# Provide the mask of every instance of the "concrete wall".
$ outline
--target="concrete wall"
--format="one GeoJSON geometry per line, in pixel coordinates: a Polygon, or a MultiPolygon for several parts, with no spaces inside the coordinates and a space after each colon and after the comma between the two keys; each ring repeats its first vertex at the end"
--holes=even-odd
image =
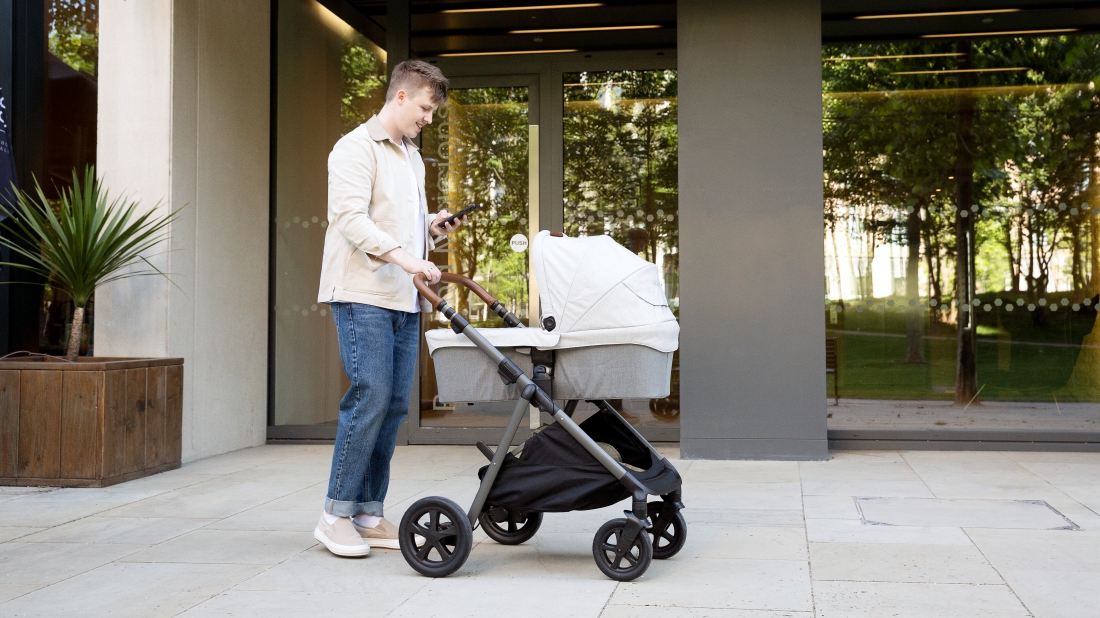
{"type": "Polygon", "coordinates": [[[731,459],[818,459],[827,457],[824,357],[822,218],[822,145],[820,31],[820,0],[738,0],[678,0],[680,246],[681,250],[681,447],[684,457],[731,459]]]}
{"type": "Polygon", "coordinates": [[[269,112],[270,86],[270,3],[265,0],[104,0],[100,5],[99,170],[115,193],[127,193],[164,213],[183,207],[166,251],[152,259],[169,272],[178,289],[159,277],[141,277],[111,284],[96,292],[96,356],[169,356],[185,358],[183,453],[185,461],[262,443],[266,440],[269,112]]]}

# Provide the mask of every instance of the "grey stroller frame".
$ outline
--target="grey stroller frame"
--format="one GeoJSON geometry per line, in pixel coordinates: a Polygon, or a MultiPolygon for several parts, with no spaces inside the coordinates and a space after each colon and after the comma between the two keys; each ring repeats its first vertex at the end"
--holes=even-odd
{"type": "MultiPolygon", "coordinates": [[[[521,424],[532,405],[552,416],[558,425],[621,484],[633,502],[622,518],[611,520],[599,528],[593,543],[593,555],[600,570],[613,580],[630,581],[644,573],[653,558],[669,558],[680,550],[686,537],[686,525],[680,512],[682,507],[679,475],[673,466],[606,401],[591,401],[601,413],[621,424],[638,444],[644,446],[659,469],[658,478],[644,480],[610,455],[572,417],[578,401],[570,400],[563,410],[551,397],[552,370],[537,364],[530,377],[483,336],[478,330],[428,286],[422,274],[414,278],[415,287],[429,303],[449,320],[453,331],[468,338],[495,366],[504,384],[515,384],[519,395],[501,440],[495,451],[480,441],[477,446],[489,461],[471,507],[465,512],[451,500],[440,497],[425,497],[408,508],[399,525],[400,548],[408,564],[423,575],[442,578],[460,569],[471,551],[473,530],[480,521],[487,535],[503,544],[519,544],[531,538],[541,523],[543,513],[493,505],[488,501],[521,424]],[[648,496],[660,496],[661,502],[648,502],[648,496]]],[[[462,285],[473,292],[511,328],[525,328],[519,319],[490,294],[467,277],[444,273],[441,281],[462,285]]]]}

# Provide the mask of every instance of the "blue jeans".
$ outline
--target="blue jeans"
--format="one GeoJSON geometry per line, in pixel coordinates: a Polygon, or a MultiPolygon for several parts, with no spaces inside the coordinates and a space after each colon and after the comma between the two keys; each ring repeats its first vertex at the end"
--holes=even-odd
{"type": "Polygon", "coordinates": [[[407,416],[419,340],[419,314],[392,310],[364,304],[333,302],[331,308],[338,335],[339,348],[343,367],[352,384],[340,402],[339,419],[325,508],[330,514],[347,517],[363,514],[381,516],[389,481],[390,463],[395,447],[398,429],[407,416]]]}

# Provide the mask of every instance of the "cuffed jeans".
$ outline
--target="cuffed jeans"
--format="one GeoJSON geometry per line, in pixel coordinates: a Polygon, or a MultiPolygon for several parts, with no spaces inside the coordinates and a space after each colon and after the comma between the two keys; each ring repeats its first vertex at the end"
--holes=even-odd
{"type": "Polygon", "coordinates": [[[414,376],[419,334],[419,314],[354,303],[332,303],[331,308],[338,335],[339,348],[343,367],[352,384],[340,402],[339,419],[325,508],[332,515],[348,517],[364,514],[382,517],[384,499],[388,488],[390,463],[395,448],[398,428],[407,417],[410,393],[414,376]]]}

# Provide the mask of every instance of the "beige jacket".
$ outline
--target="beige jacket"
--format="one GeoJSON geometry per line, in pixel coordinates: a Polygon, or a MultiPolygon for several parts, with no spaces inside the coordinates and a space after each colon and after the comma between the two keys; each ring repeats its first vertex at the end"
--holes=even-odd
{"type": "MultiPolygon", "coordinates": [[[[328,225],[325,241],[318,302],[340,301],[362,303],[395,310],[412,311],[415,291],[411,276],[395,264],[388,263],[377,257],[397,247],[413,252],[415,234],[424,234],[426,252],[436,246],[429,229],[435,218],[427,215],[426,203],[418,198],[424,191],[425,168],[419,152],[413,144],[406,139],[419,188],[411,183],[406,154],[389,136],[375,116],[338,140],[328,159],[328,225]],[[416,207],[424,210],[425,229],[416,230],[416,207]]],[[[431,307],[421,298],[421,310],[430,311],[431,307]]]]}

